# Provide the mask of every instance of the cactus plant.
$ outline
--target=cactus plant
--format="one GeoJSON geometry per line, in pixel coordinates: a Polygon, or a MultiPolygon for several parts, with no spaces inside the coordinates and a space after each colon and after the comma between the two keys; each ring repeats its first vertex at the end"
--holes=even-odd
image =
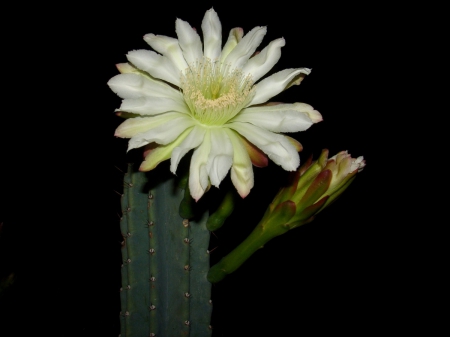
{"type": "Polygon", "coordinates": [[[211,336],[210,320],[212,309],[212,303],[210,299],[211,285],[206,278],[209,267],[208,247],[210,234],[206,227],[207,215],[205,211],[190,220],[179,216],[179,207],[184,197],[185,184],[174,176],[166,178],[163,173],[157,170],[147,173],[136,171],[130,163],[124,179],[124,191],[121,202],[122,206],[121,229],[124,240],[122,247],[121,328],[121,337],[146,336],[211,336]]]}

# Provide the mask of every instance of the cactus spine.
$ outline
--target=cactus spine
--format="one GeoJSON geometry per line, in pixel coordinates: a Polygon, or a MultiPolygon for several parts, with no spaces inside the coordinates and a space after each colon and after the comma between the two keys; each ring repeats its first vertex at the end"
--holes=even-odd
{"type": "Polygon", "coordinates": [[[121,231],[124,237],[123,254],[121,300],[121,337],[156,336],[170,337],[174,336],[206,337],[211,336],[210,320],[212,309],[210,298],[211,284],[207,280],[207,273],[209,269],[209,258],[208,249],[210,234],[206,227],[207,214],[200,215],[190,220],[182,218],[179,214],[179,208],[185,194],[173,175],[168,177],[158,170],[146,173],[135,171],[130,163],[124,179],[124,191],[121,202],[122,206],[121,231]]]}

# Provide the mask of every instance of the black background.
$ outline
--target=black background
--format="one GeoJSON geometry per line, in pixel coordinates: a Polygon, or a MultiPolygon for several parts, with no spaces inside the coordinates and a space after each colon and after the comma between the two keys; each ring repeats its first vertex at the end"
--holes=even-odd
{"type": "MultiPolygon", "coordinates": [[[[126,154],[126,140],[113,138],[114,130],[122,120],[113,114],[121,100],[105,85],[117,72],[114,64],[126,61],[125,53],[134,49],[150,49],[142,38],[147,32],[175,37],[175,20],[178,16],[199,30],[205,12],[212,4],[187,2],[182,4],[127,1],[100,8],[75,5],[55,9],[59,15],[30,26],[40,30],[30,38],[36,43],[25,47],[28,67],[19,66],[20,82],[27,83],[25,93],[19,95],[16,107],[3,116],[2,126],[2,200],[0,218],[3,228],[0,244],[1,278],[14,273],[14,284],[1,296],[1,327],[7,336],[22,336],[37,331],[49,336],[117,336],[119,331],[120,237],[118,210],[122,171],[135,154],[126,154]]],[[[380,176],[386,149],[380,145],[388,131],[383,119],[382,84],[385,80],[383,66],[386,49],[381,47],[383,19],[377,16],[378,9],[370,6],[352,7],[340,4],[322,6],[305,3],[246,6],[228,2],[213,5],[221,21],[225,39],[231,28],[242,27],[245,33],[257,26],[268,26],[268,31],[261,48],[274,39],[284,37],[287,43],[274,70],[302,67],[312,68],[312,72],[302,83],[275,97],[276,101],[308,103],[321,112],[324,121],[295,136],[305,148],[300,154],[302,162],[312,155],[316,158],[325,147],[333,154],[346,149],[355,157],[363,155],[368,164],[340,199],[309,224],[275,239],[254,255],[238,270],[213,287],[213,336],[296,336],[312,329],[318,333],[333,332],[360,334],[384,331],[388,324],[396,320],[396,310],[404,304],[402,291],[394,276],[402,257],[385,258],[391,244],[389,224],[381,219],[387,188],[380,176]]],[[[284,179],[286,172],[272,163],[266,169],[255,168],[255,188],[238,206],[230,221],[212,237],[211,245],[217,248],[211,256],[213,263],[229,252],[250,233],[277,189],[277,178],[284,179]]]]}

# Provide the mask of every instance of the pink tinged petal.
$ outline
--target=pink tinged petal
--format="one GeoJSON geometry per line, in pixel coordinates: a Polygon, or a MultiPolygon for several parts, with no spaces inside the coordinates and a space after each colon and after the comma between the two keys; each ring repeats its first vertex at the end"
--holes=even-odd
{"type": "Polygon", "coordinates": [[[310,73],[310,69],[306,68],[300,68],[296,69],[286,69],[276,73],[264,79],[260,82],[255,85],[256,89],[256,93],[253,99],[250,103],[250,105],[260,104],[266,102],[271,98],[278,94],[292,85],[291,81],[292,82],[297,82],[299,78],[310,73]]]}
{"type": "Polygon", "coordinates": [[[244,33],[243,29],[239,27],[232,29],[229,34],[228,39],[225,44],[222,50],[220,61],[223,62],[228,55],[233,50],[243,37],[244,33]]]}
{"type": "Polygon", "coordinates": [[[251,161],[247,150],[240,136],[232,130],[228,129],[225,129],[228,135],[232,145],[233,149],[233,163],[230,174],[232,182],[241,197],[244,198],[250,193],[250,191],[254,185],[254,175],[251,161]]]}
{"type": "Polygon", "coordinates": [[[228,136],[224,129],[219,128],[210,130],[211,144],[211,150],[208,158],[207,167],[208,174],[212,185],[218,188],[221,182],[225,177],[231,167],[233,160],[233,148],[228,136]]]}
{"type": "Polygon", "coordinates": [[[181,93],[162,81],[156,80],[144,75],[132,73],[123,73],[115,76],[109,80],[107,84],[111,89],[114,92],[120,97],[125,99],[130,98],[135,98],[149,96],[164,97],[179,100],[183,100],[183,97],[181,93]]]}
{"type": "Polygon", "coordinates": [[[254,27],[249,33],[245,35],[237,45],[229,54],[224,61],[227,64],[231,65],[231,68],[241,68],[245,65],[256,49],[262,42],[263,38],[267,31],[267,27],[254,27]]]}
{"type": "Polygon", "coordinates": [[[130,138],[136,135],[147,131],[153,128],[166,123],[183,115],[182,114],[174,112],[164,114],[151,117],[137,117],[128,119],[119,125],[115,132],[115,136],[122,138],[130,138]]]}
{"type": "Polygon", "coordinates": [[[138,74],[141,72],[130,64],[128,63],[118,63],[120,64],[116,64],[116,68],[120,71],[119,72],[123,74],[128,73],[133,73],[138,74]]]}
{"type": "Polygon", "coordinates": [[[159,145],[155,143],[149,143],[143,147],[143,158],[145,159],[146,156],[152,151],[156,149],[159,145]]]}
{"type": "Polygon", "coordinates": [[[254,57],[250,58],[246,65],[242,68],[244,73],[248,73],[252,75],[252,79],[255,83],[257,81],[273,68],[273,66],[277,63],[281,56],[281,47],[285,46],[285,42],[284,38],[280,38],[268,43],[270,44],[254,57]]]}
{"type": "Polygon", "coordinates": [[[228,124],[229,127],[235,130],[267,154],[270,159],[287,171],[292,171],[296,170],[300,163],[300,159],[296,149],[285,136],[271,132],[248,123],[235,122],[228,124]]]}
{"type": "Polygon", "coordinates": [[[284,104],[260,106],[247,108],[241,111],[231,122],[236,121],[250,123],[273,132],[295,132],[307,130],[310,126],[319,121],[322,120],[320,113],[307,104],[301,103],[294,103],[292,104],[284,104]]]}
{"type": "Polygon", "coordinates": [[[173,111],[189,114],[189,109],[184,101],[180,100],[175,100],[170,98],[160,97],[140,97],[138,98],[124,99],[118,111],[124,111],[138,114],[143,115],[155,115],[166,112],[173,111]]]}
{"type": "Polygon", "coordinates": [[[186,22],[180,19],[176,19],[176,33],[178,37],[179,44],[183,52],[184,58],[189,65],[196,61],[200,61],[203,57],[202,48],[202,44],[199,36],[195,30],[186,22]]]}
{"type": "Polygon", "coordinates": [[[202,27],[204,46],[204,56],[212,60],[218,59],[221,53],[222,37],[222,30],[221,23],[218,16],[216,12],[212,8],[206,12],[202,22],[201,29],[202,27]]]}
{"type": "MultiPolygon", "coordinates": [[[[159,144],[164,145],[168,144],[175,140],[179,135],[187,129],[194,125],[193,119],[183,114],[178,113],[174,113],[178,116],[146,131],[138,134],[134,136],[129,140],[128,149],[127,151],[136,148],[143,146],[152,142],[155,142],[159,144]]],[[[167,113],[166,114],[158,115],[154,117],[148,117],[151,118],[155,118],[162,117],[173,113],[167,113]]]]}
{"type": "Polygon", "coordinates": [[[211,146],[210,137],[210,133],[211,132],[207,131],[204,138],[203,142],[201,144],[194,152],[191,159],[190,166],[189,185],[191,196],[197,201],[202,197],[209,185],[208,174],[206,166],[211,146]]]}
{"type": "Polygon", "coordinates": [[[268,160],[267,155],[258,148],[253,144],[248,141],[248,140],[237,133],[233,133],[240,139],[241,142],[244,146],[248,154],[253,165],[257,167],[264,167],[268,166],[268,160]]]}
{"type": "Polygon", "coordinates": [[[170,37],[161,35],[149,34],[144,35],[144,40],[156,51],[166,57],[170,59],[173,63],[180,71],[184,71],[188,66],[183,56],[183,53],[180,47],[177,39],[170,37]]]}
{"type": "Polygon", "coordinates": [[[303,149],[303,147],[301,143],[295,139],[291,137],[287,136],[285,136],[288,141],[293,145],[297,152],[301,152],[303,149]]]}
{"type": "Polygon", "coordinates": [[[135,66],[140,69],[147,72],[152,76],[163,80],[173,84],[177,86],[180,86],[181,73],[177,66],[168,58],[164,56],[158,54],[153,51],[147,50],[135,50],[131,51],[126,55],[128,60],[135,66]]]}
{"type": "Polygon", "coordinates": [[[175,174],[179,163],[186,153],[195,148],[199,146],[203,141],[206,131],[206,129],[200,126],[194,126],[191,130],[189,134],[183,141],[183,142],[178,145],[174,148],[171,156],[171,160],[170,171],[175,174]]]}
{"type": "Polygon", "coordinates": [[[191,129],[187,129],[174,141],[172,143],[165,145],[161,145],[147,152],[145,156],[145,160],[141,164],[139,168],[140,171],[149,171],[153,169],[160,163],[170,158],[173,150],[175,148],[187,137],[191,129]]]}

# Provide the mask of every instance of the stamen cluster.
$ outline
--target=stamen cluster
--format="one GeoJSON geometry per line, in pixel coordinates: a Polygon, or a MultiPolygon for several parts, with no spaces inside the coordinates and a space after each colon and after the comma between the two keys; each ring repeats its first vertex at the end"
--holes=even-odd
{"type": "Polygon", "coordinates": [[[197,119],[201,124],[213,126],[224,124],[239,113],[245,107],[246,107],[255,94],[255,90],[253,86],[253,82],[250,75],[245,76],[240,69],[230,69],[230,67],[219,62],[204,58],[187,68],[181,78],[181,86],[185,100],[189,107],[193,118],[197,119]]]}

